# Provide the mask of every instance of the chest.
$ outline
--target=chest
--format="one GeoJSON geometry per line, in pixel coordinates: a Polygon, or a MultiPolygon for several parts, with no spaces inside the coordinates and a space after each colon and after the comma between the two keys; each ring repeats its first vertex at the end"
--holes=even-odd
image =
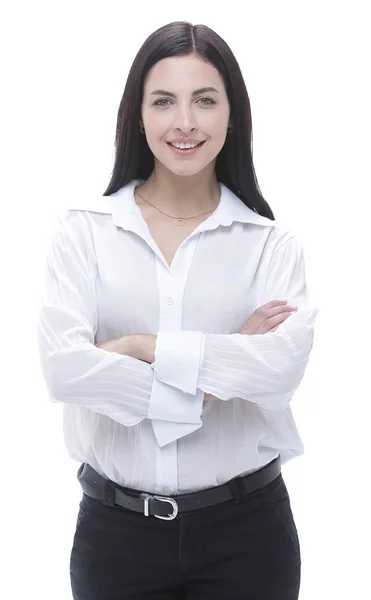
{"type": "Polygon", "coordinates": [[[148,226],[165,259],[170,262],[179,248],[179,263],[172,271],[167,271],[151,248],[142,237],[118,228],[113,232],[107,230],[105,239],[101,232],[94,242],[97,258],[96,292],[100,340],[136,333],[158,333],[163,312],[177,314],[182,328],[196,331],[228,333],[237,332],[260,303],[260,294],[264,288],[266,267],[269,257],[263,258],[265,242],[261,236],[249,235],[240,225],[208,231],[199,238],[193,254],[192,246],[179,246],[197,225],[178,227],[173,223],[175,231],[163,228],[162,223],[156,222],[148,226]],[[175,302],[168,303],[169,298],[174,298],[175,302]]]}
{"type": "Polygon", "coordinates": [[[170,267],[177,251],[182,242],[190,236],[195,230],[208,216],[205,216],[194,219],[184,220],[182,225],[178,225],[175,219],[169,219],[149,213],[142,209],[143,217],[146,223],[152,237],[170,267]]]}

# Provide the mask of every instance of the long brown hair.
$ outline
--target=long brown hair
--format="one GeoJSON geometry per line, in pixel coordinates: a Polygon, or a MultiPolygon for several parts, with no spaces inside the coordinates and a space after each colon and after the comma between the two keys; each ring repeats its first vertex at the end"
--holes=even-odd
{"type": "Polygon", "coordinates": [[[222,182],[250,208],[261,215],[274,221],[274,214],[262,195],[257,180],[252,158],[252,121],[249,97],[239,65],[229,46],[216,32],[204,25],[193,25],[187,22],[177,21],[159,28],[146,39],[135,57],[128,76],[118,112],[115,142],[115,159],[111,179],[107,188],[103,195],[107,196],[115,192],[133,179],[147,180],[154,168],[154,158],[144,135],[140,133],[139,125],[144,83],[151,68],[159,61],[167,57],[182,56],[194,53],[215,67],[223,79],[230,105],[230,119],[233,125],[232,132],[227,135],[225,143],[216,160],[216,174],[218,181],[222,182]]]}

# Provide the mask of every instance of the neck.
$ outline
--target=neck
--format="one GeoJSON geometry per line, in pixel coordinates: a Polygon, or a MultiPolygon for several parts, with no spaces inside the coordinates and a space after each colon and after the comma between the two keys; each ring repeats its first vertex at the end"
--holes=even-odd
{"type": "Polygon", "coordinates": [[[205,173],[203,172],[194,176],[178,176],[160,169],[155,168],[147,180],[139,189],[141,194],[158,208],[170,214],[179,215],[185,217],[215,209],[220,199],[220,188],[216,177],[215,170],[205,173]]]}

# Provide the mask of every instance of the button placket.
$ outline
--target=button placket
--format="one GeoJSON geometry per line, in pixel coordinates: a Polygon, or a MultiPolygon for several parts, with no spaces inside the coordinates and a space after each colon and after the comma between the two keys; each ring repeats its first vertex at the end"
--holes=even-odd
{"type": "MultiPolygon", "coordinates": [[[[182,247],[178,249],[177,260],[174,261],[171,269],[164,265],[162,261],[158,260],[156,262],[160,309],[159,326],[159,331],[180,331],[182,323],[182,299],[192,260],[200,236],[195,236],[190,239],[182,247]]],[[[169,496],[172,490],[175,495],[178,484],[177,459],[177,440],[163,447],[157,446],[157,470],[156,493],[169,496]]]]}

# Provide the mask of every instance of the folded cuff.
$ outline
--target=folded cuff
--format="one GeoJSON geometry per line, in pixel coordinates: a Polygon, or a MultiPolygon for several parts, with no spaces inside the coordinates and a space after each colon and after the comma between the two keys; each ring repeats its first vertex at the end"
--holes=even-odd
{"type": "Polygon", "coordinates": [[[202,425],[202,421],[201,418],[199,424],[177,423],[169,423],[165,421],[159,420],[152,420],[152,425],[155,436],[160,448],[183,437],[190,434],[199,429],[202,425]]]}
{"type": "Polygon", "coordinates": [[[158,419],[172,423],[178,423],[199,424],[202,412],[204,392],[198,389],[195,395],[188,394],[173,387],[154,378],[148,412],[148,419],[158,419]]]}
{"type": "Polygon", "coordinates": [[[152,366],[154,373],[156,379],[189,394],[196,395],[200,367],[200,363],[203,346],[202,345],[203,333],[194,331],[160,331],[157,335],[155,354],[155,360],[152,366]]]}

